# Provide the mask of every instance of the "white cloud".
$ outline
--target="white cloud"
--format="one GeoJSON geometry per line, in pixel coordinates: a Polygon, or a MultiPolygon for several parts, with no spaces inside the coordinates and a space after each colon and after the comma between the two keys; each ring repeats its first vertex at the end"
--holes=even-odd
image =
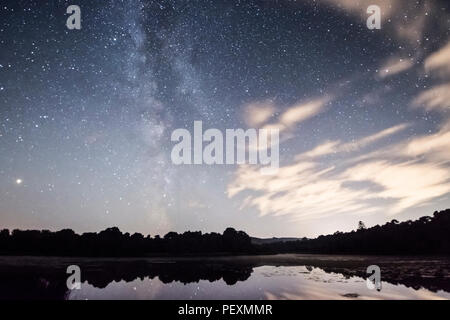
{"type": "MultiPolygon", "coordinates": [[[[408,44],[411,49],[417,49],[420,45],[423,35],[424,27],[427,19],[433,15],[436,19],[442,19],[445,24],[444,15],[439,15],[438,6],[432,1],[424,1],[416,6],[411,6],[410,0],[353,0],[319,0],[312,2],[332,7],[334,9],[339,8],[350,14],[357,22],[365,25],[366,20],[369,16],[366,11],[370,5],[376,5],[380,7],[381,15],[381,31],[387,34],[391,37],[408,44]]],[[[307,3],[311,2],[308,0],[307,3]]]]}
{"type": "Polygon", "coordinates": [[[307,157],[308,158],[312,158],[321,156],[334,153],[337,153],[340,145],[341,145],[341,141],[329,141],[329,140],[317,146],[311,150],[297,156],[297,158],[307,157]]]}
{"type": "Polygon", "coordinates": [[[381,78],[386,78],[403,72],[411,68],[414,64],[414,63],[413,59],[409,58],[405,58],[395,57],[396,58],[391,58],[384,62],[382,66],[380,68],[380,72],[376,74],[381,78]]]}
{"type": "Polygon", "coordinates": [[[265,129],[271,129],[276,128],[280,130],[280,132],[294,129],[299,124],[313,117],[323,111],[324,111],[326,105],[331,99],[330,95],[314,99],[304,102],[300,102],[287,108],[278,118],[276,122],[269,123],[264,126],[265,129]]]}
{"type": "Polygon", "coordinates": [[[398,153],[406,157],[424,157],[427,159],[439,162],[445,162],[450,161],[450,132],[448,126],[444,126],[440,131],[434,134],[426,135],[417,137],[408,142],[406,142],[397,147],[398,153]]]}
{"type": "Polygon", "coordinates": [[[325,105],[329,100],[328,98],[320,98],[306,103],[302,103],[292,106],[281,115],[279,121],[280,125],[289,128],[303,121],[316,115],[322,111],[325,105]]]}
{"type": "Polygon", "coordinates": [[[429,89],[422,92],[413,100],[413,105],[417,107],[422,107],[428,111],[433,110],[446,111],[450,110],[450,82],[448,82],[450,78],[450,43],[449,43],[427,57],[424,62],[424,67],[425,71],[433,76],[436,76],[448,81],[434,86],[429,89]]]}
{"type": "Polygon", "coordinates": [[[340,8],[354,15],[355,16],[365,20],[368,16],[366,10],[369,6],[374,4],[379,6],[381,10],[381,18],[383,21],[388,19],[394,12],[398,6],[400,1],[380,0],[375,1],[373,0],[322,0],[318,2],[320,2],[331,5],[331,6],[340,8]]]}
{"type": "Polygon", "coordinates": [[[276,175],[268,176],[260,175],[258,169],[250,166],[243,166],[238,169],[233,180],[228,186],[227,193],[230,198],[245,192],[246,197],[242,204],[242,208],[251,207],[256,208],[261,215],[286,215],[295,220],[318,218],[343,214],[364,214],[382,211],[386,214],[397,214],[409,208],[427,203],[450,192],[450,171],[448,167],[450,156],[450,132],[443,128],[440,132],[400,142],[375,151],[358,158],[350,157],[336,166],[325,165],[314,157],[334,152],[358,151],[362,147],[407,128],[405,123],[384,130],[353,143],[342,143],[338,141],[328,141],[310,151],[297,156],[292,164],[281,167],[276,175]],[[358,187],[351,187],[351,183],[358,183],[358,187]]]}
{"type": "Polygon", "coordinates": [[[435,86],[430,89],[424,91],[417,96],[413,101],[413,105],[417,107],[423,107],[426,111],[435,110],[442,110],[442,111],[450,109],[450,83],[435,86]]]}
{"type": "Polygon", "coordinates": [[[244,107],[244,121],[248,126],[253,128],[257,128],[266,123],[274,114],[276,110],[274,103],[270,100],[259,102],[254,102],[249,104],[244,107]]]}
{"type": "Polygon", "coordinates": [[[377,192],[371,191],[369,195],[384,199],[395,199],[394,204],[387,209],[389,213],[395,214],[413,206],[417,205],[443,195],[450,192],[450,172],[448,169],[432,163],[407,162],[395,163],[387,161],[379,160],[360,164],[347,170],[342,176],[343,179],[351,181],[370,181],[383,187],[383,191],[377,192]]]}
{"type": "Polygon", "coordinates": [[[409,124],[404,123],[383,130],[372,135],[367,136],[353,142],[342,143],[341,141],[327,141],[322,144],[317,146],[311,150],[297,156],[296,158],[299,159],[306,157],[312,158],[334,153],[345,152],[349,152],[356,151],[369,145],[377,141],[392,135],[401,131],[409,127],[409,124]]]}
{"type": "Polygon", "coordinates": [[[427,57],[424,63],[425,70],[428,72],[432,72],[442,76],[446,76],[450,75],[450,42],[446,45],[436,52],[427,57]]]}
{"type": "MultiPolygon", "coordinates": [[[[309,150],[298,155],[293,162],[281,167],[275,175],[266,176],[259,174],[259,168],[248,166],[240,166],[226,189],[229,198],[242,196],[242,208],[256,208],[260,215],[285,215],[295,220],[354,214],[360,215],[370,213],[398,214],[414,206],[421,206],[450,193],[450,121],[436,133],[411,137],[393,143],[387,140],[383,147],[376,149],[374,143],[405,130],[410,124],[400,124],[354,141],[343,141],[331,138],[309,150]],[[340,161],[333,164],[329,161],[338,152],[340,161]],[[320,158],[325,155],[331,155],[326,158],[320,158]]],[[[422,45],[424,27],[427,19],[437,14],[439,8],[427,0],[419,6],[409,7],[407,1],[397,1],[343,0],[321,0],[321,4],[339,7],[364,24],[367,17],[366,8],[372,4],[380,4],[383,20],[381,33],[397,42],[403,54],[389,59],[381,63],[377,77],[384,78],[410,70],[423,55],[422,45]]],[[[286,135],[292,134],[298,125],[324,111],[331,98],[323,97],[291,106],[278,117],[264,117],[264,128],[278,127],[286,135]]],[[[413,101],[414,106],[430,110],[444,111],[450,109],[450,82],[434,86],[420,93],[413,101]]],[[[427,73],[444,78],[450,75],[450,43],[424,59],[424,68],[427,73]]],[[[383,90],[374,97],[369,97],[373,103],[383,99],[383,90]]]]}

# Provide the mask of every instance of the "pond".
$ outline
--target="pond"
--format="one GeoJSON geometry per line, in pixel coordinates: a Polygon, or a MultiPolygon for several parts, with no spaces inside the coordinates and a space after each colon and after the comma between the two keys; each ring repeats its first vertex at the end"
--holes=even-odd
{"type": "Polygon", "coordinates": [[[446,257],[404,257],[284,254],[267,256],[204,257],[186,258],[69,258],[47,257],[0,257],[0,299],[227,299],[255,299],[259,300],[272,299],[450,299],[450,259],[446,257]],[[381,270],[382,287],[380,291],[368,289],[366,282],[366,267],[374,264],[379,266],[381,270]],[[77,290],[69,290],[65,282],[69,276],[66,271],[69,265],[78,265],[81,271],[81,288],[77,290]]]}

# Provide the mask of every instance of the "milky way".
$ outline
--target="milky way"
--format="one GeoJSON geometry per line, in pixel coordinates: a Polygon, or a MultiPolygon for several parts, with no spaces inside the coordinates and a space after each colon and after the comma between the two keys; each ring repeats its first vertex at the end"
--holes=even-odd
{"type": "Polygon", "coordinates": [[[449,8],[446,1],[386,1],[303,0],[159,1],[128,0],[120,1],[7,1],[0,5],[0,226],[9,228],[72,229],[80,232],[95,231],[114,225],[125,231],[152,234],[187,230],[222,231],[229,225],[257,236],[308,236],[356,228],[358,220],[364,220],[368,226],[396,219],[412,219],[450,206],[450,94],[449,8]],[[276,176],[261,176],[256,166],[173,165],[170,158],[172,131],[178,128],[192,129],[195,120],[202,120],[204,126],[217,129],[275,126],[281,129],[280,170],[276,176]],[[381,30],[368,30],[366,9],[371,4],[379,4],[382,13],[381,30]],[[81,11],[81,30],[69,30],[66,26],[68,4],[80,5],[81,11]]]}

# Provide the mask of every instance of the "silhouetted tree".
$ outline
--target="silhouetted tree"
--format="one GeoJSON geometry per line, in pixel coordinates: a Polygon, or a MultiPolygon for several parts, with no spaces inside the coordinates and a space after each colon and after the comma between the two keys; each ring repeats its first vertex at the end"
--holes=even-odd
{"type": "Polygon", "coordinates": [[[427,216],[414,221],[410,221],[400,222],[395,219],[382,226],[377,225],[371,228],[363,229],[359,227],[357,232],[337,233],[312,239],[305,239],[297,241],[258,245],[258,253],[285,252],[314,253],[341,253],[380,254],[450,254],[450,209],[433,213],[433,217],[427,216]]]}
{"type": "Polygon", "coordinates": [[[205,234],[188,231],[182,234],[174,232],[169,232],[162,238],[158,235],[153,238],[149,236],[144,237],[141,233],[123,234],[116,226],[97,233],[85,233],[78,235],[73,230],[67,229],[56,232],[32,230],[23,231],[15,230],[10,234],[8,230],[1,230],[0,235],[0,254],[23,255],[45,255],[72,256],[135,256],[193,254],[224,253],[250,253],[253,249],[250,238],[246,233],[229,228],[222,235],[215,233],[205,234]]]}
{"type": "Polygon", "coordinates": [[[131,234],[122,232],[116,227],[109,228],[97,233],[84,233],[80,235],[69,229],[53,232],[46,230],[15,230],[11,232],[6,229],[0,231],[0,255],[7,255],[108,256],[140,256],[192,254],[202,255],[215,254],[248,254],[294,252],[307,253],[350,253],[373,254],[450,254],[450,208],[419,219],[414,221],[409,220],[401,223],[396,220],[389,222],[382,226],[377,225],[371,228],[365,228],[364,223],[360,220],[358,230],[347,233],[337,232],[331,235],[322,235],[314,239],[303,239],[295,241],[277,242],[262,244],[252,244],[251,238],[244,231],[237,231],[232,228],[227,228],[222,235],[217,233],[205,233],[188,231],[181,234],[174,232],[169,232],[162,239],[158,234],[154,238],[137,233],[131,234]]]}
{"type": "Polygon", "coordinates": [[[363,221],[359,221],[358,224],[358,230],[365,230],[366,228],[366,227],[363,221]]]}

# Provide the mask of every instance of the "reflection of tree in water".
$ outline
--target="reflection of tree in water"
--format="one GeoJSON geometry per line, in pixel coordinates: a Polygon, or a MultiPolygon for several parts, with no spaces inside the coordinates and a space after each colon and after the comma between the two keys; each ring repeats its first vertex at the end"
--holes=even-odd
{"type": "Polygon", "coordinates": [[[111,265],[106,265],[100,270],[90,270],[87,267],[83,280],[98,288],[103,288],[113,281],[117,282],[122,280],[129,282],[139,279],[142,280],[147,277],[151,279],[157,278],[165,284],[177,281],[185,284],[207,280],[211,282],[222,280],[229,285],[233,285],[240,281],[244,281],[249,278],[253,270],[251,266],[236,265],[230,264],[217,264],[194,262],[158,263],[148,263],[144,261],[137,261],[132,263],[111,263],[111,265]]]}
{"type": "Polygon", "coordinates": [[[233,285],[240,281],[246,281],[252,273],[255,267],[266,266],[305,266],[310,271],[314,268],[319,268],[328,273],[339,273],[348,278],[355,276],[367,278],[366,269],[369,264],[378,264],[382,271],[382,281],[394,284],[400,284],[417,289],[424,288],[434,292],[442,290],[450,293],[450,280],[446,276],[450,271],[450,263],[449,259],[419,260],[371,257],[366,258],[356,257],[345,257],[339,260],[336,256],[310,255],[303,256],[287,255],[280,256],[211,258],[199,259],[191,259],[133,260],[86,259],[78,260],[56,259],[49,261],[45,259],[37,259],[27,262],[17,261],[16,265],[11,265],[0,264],[0,299],[65,299],[69,293],[66,284],[67,275],[66,270],[68,265],[75,264],[80,265],[82,282],[86,282],[97,288],[104,288],[113,282],[131,282],[138,279],[158,279],[165,284],[176,282],[185,284],[198,282],[202,280],[213,282],[222,280],[228,285],[233,285]]]}
{"type": "MultiPolygon", "coordinates": [[[[145,261],[102,261],[97,264],[79,262],[82,282],[86,282],[97,288],[104,288],[112,282],[131,282],[137,279],[143,280],[147,278],[153,279],[158,278],[164,285],[175,281],[185,284],[206,280],[212,282],[222,280],[228,285],[233,285],[240,281],[244,281],[248,279],[253,271],[253,267],[249,265],[222,264],[193,262],[159,263],[149,263],[145,261]]],[[[0,299],[65,299],[69,293],[65,283],[68,275],[64,266],[40,266],[25,267],[21,266],[6,269],[0,265],[0,280],[1,286],[0,299]]]]}
{"type": "MultiPolygon", "coordinates": [[[[441,274],[441,269],[433,270],[433,269],[429,272],[426,270],[421,270],[418,268],[401,267],[393,269],[392,266],[388,266],[383,270],[383,266],[380,266],[382,273],[381,280],[394,285],[401,285],[418,290],[422,288],[435,292],[442,290],[450,293],[450,280],[441,274]]],[[[348,279],[356,276],[365,279],[368,277],[365,267],[359,267],[354,269],[335,267],[325,267],[323,266],[319,268],[328,273],[336,273],[341,274],[348,279]]]]}

